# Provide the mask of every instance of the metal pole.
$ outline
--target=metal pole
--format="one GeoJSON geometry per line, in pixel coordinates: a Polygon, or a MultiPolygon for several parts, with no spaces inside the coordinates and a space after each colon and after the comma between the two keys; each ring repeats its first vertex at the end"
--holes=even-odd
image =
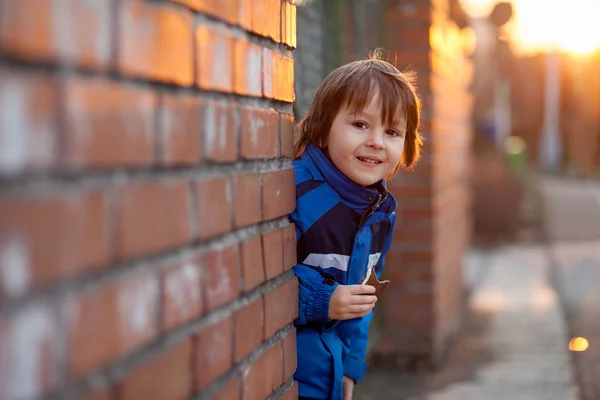
{"type": "Polygon", "coordinates": [[[543,171],[550,172],[556,172],[561,165],[562,155],[562,147],[559,124],[560,122],[560,75],[559,54],[556,49],[547,54],[546,63],[546,80],[544,120],[541,134],[540,157],[540,166],[543,171]]]}

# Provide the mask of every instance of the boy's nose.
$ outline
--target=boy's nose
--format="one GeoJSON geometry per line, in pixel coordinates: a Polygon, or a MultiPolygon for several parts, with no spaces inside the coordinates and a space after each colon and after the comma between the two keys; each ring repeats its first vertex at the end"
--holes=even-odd
{"type": "Polygon", "coordinates": [[[373,131],[372,131],[369,136],[367,143],[368,146],[373,148],[382,149],[384,148],[383,132],[373,131]]]}

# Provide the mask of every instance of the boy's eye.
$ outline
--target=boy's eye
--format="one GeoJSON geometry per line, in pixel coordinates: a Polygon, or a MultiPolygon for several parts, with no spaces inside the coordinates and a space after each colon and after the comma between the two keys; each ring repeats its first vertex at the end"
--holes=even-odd
{"type": "Polygon", "coordinates": [[[363,122],[359,121],[357,121],[352,123],[353,126],[359,129],[365,129],[367,128],[367,124],[363,122]]]}
{"type": "Polygon", "coordinates": [[[388,130],[387,133],[388,135],[396,137],[401,137],[403,136],[399,131],[391,129],[392,130],[388,130]]]}

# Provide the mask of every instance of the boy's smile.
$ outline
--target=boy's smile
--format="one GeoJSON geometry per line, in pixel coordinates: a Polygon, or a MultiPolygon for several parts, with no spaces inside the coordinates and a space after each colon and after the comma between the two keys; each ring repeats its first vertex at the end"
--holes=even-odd
{"type": "Polygon", "coordinates": [[[403,150],[406,131],[406,123],[404,118],[398,118],[398,122],[391,126],[386,125],[383,120],[379,96],[374,96],[364,109],[355,114],[347,105],[341,108],[333,121],[326,144],[326,149],[333,164],[346,176],[354,182],[362,186],[368,186],[380,181],[392,173],[400,161],[403,150]]]}

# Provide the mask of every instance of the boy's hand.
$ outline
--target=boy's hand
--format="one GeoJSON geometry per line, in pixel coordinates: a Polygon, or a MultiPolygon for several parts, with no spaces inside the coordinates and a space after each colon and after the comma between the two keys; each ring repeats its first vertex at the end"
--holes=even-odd
{"type": "Polygon", "coordinates": [[[346,376],[343,376],[343,400],[352,400],[354,385],[354,380],[346,376]]]}
{"type": "Polygon", "coordinates": [[[346,320],[361,317],[367,315],[373,308],[377,300],[377,296],[371,295],[376,292],[374,287],[369,285],[338,285],[331,296],[329,304],[329,319],[334,320],[346,320]]]}

